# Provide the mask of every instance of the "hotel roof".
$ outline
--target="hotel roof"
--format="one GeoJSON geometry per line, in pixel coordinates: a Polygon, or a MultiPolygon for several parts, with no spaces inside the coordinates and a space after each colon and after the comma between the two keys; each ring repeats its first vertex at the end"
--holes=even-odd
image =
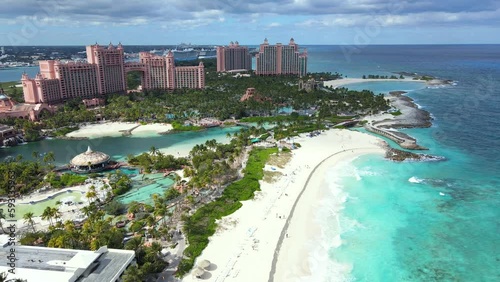
{"type": "MultiPolygon", "coordinates": [[[[20,246],[14,246],[16,259],[15,266],[16,273],[7,275],[9,279],[21,278],[30,281],[39,281],[42,276],[44,281],[71,281],[94,282],[116,281],[134,258],[136,252],[128,250],[107,249],[105,246],[96,251],[63,249],[42,247],[20,246]]],[[[10,246],[6,246],[0,249],[0,256],[6,258],[10,253],[10,246]]],[[[3,263],[0,267],[0,272],[6,272],[11,268],[7,265],[3,263]]]]}

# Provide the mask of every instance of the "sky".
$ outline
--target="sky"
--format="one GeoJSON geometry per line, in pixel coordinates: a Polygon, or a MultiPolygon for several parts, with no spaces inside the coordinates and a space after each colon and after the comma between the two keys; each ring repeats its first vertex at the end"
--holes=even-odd
{"type": "Polygon", "coordinates": [[[266,37],[271,44],[288,42],[292,36],[298,44],[339,44],[354,45],[379,44],[500,44],[500,1],[496,0],[307,0],[277,0],[273,1],[253,0],[45,0],[2,0],[0,4],[0,46],[31,45],[88,45],[97,42],[101,44],[121,42],[125,45],[173,45],[184,43],[214,45],[225,45],[237,40],[241,45],[259,45],[266,37]]]}

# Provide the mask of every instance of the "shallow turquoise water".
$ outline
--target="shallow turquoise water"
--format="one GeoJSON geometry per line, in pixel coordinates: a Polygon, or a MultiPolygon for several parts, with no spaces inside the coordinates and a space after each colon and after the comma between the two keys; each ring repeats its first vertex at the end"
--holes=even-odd
{"type": "Polygon", "coordinates": [[[444,152],[449,161],[421,163],[414,162],[396,163],[382,159],[377,156],[365,156],[335,171],[340,178],[337,183],[349,197],[340,216],[342,245],[338,248],[329,248],[330,259],[353,265],[353,270],[346,280],[367,281],[494,281],[498,275],[496,254],[492,253],[496,246],[497,239],[496,227],[493,223],[498,213],[498,200],[494,197],[496,188],[492,178],[490,184],[486,175],[479,181],[467,177],[464,173],[469,165],[468,158],[459,152],[444,152]]]}
{"type": "MultiPolygon", "coordinates": [[[[500,161],[500,111],[500,81],[496,78],[500,76],[500,55],[497,47],[475,46],[431,46],[367,47],[359,57],[364,58],[370,57],[369,64],[380,64],[381,69],[415,71],[457,81],[457,85],[429,88],[409,84],[400,86],[383,82],[357,84],[350,87],[359,90],[367,88],[376,92],[386,93],[393,90],[411,90],[408,95],[419,105],[430,112],[434,118],[432,128],[401,130],[417,138],[419,144],[430,149],[424,153],[444,156],[447,160],[438,162],[411,162],[395,163],[378,156],[364,156],[349,164],[345,163],[329,170],[327,175],[328,185],[324,188],[335,192],[317,212],[321,217],[325,237],[323,241],[328,258],[318,261],[318,269],[328,269],[323,275],[313,281],[496,281],[500,279],[498,243],[500,239],[498,224],[500,213],[500,161]],[[341,194],[340,210],[330,208],[339,202],[341,194]]],[[[353,67],[363,63],[357,61],[352,63],[353,67]]]]}
{"type": "Polygon", "coordinates": [[[174,184],[174,180],[168,177],[164,177],[162,172],[157,174],[139,175],[133,178],[133,188],[125,194],[116,197],[116,199],[124,204],[128,204],[133,201],[150,204],[153,202],[152,195],[155,194],[161,195],[174,184]]]}
{"type": "MultiPolygon", "coordinates": [[[[55,196],[51,199],[47,199],[31,204],[28,203],[26,204],[17,203],[15,208],[16,210],[14,214],[15,215],[14,219],[19,220],[17,219],[22,219],[25,214],[29,212],[33,213],[35,217],[41,216],[43,212],[46,207],[57,207],[56,202],[60,201],[64,202],[71,201],[75,203],[81,202],[83,197],[84,199],[84,194],[79,191],[74,191],[70,192],[63,192],[55,196]]],[[[4,204],[0,205],[0,209],[4,209],[5,212],[7,209],[4,204]]],[[[75,209],[77,209],[79,205],[75,205],[75,209]]]]}
{"type": "Polygon", "coordinates": [[[155,134],[151,135],[144,135],[141,137],[130,136],[124,137],[108,137],[83,140],[64,140],[56,139],[44,140],[37,142],[32,142],[24,145],[0,149],[0,159],[4,159],[7,157],[13,157],[19,154],[26,159],[32,159],[32,152],[36,151],[42,153],[51,151],[55,153],[56,165],[60,165],[67,164],[75,156],[85,151],[89,145],[95,151],[100,151],[110,155],[113,160],[120,161],[124,161],[128,154],[139,154],[143,152],[148,152],[152,146],[164,150],[164,154],[170,154],[176,156],[179,151],[185,149],[190,150],[194,145],[205,143],[206,140],[215,139],[219,142],[228,142],[227,133],[233,133],[239,131],[241,127],[228,127],[226,128],[211,128],[203,131],[193,132],[185,132],[162,135],[155,134]]]}

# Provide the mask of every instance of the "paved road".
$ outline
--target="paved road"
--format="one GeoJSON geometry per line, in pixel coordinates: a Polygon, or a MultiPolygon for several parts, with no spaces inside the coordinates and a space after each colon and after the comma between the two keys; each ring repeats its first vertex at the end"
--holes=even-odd
{"type": "Polygon", "coordinates": [[[160,274],[158,280],[157,278],[156,282],[177,282],[181,281],[173,276],[175,275],[173,275],[177,269],[177,267],[182,259],[183,257],[183,252],[185,248],[186,244],[184,235],[183,234],[179,235],[176,235],[173,240],[178,242],[177,248],[177,252],[168,256],[168,259],[171,259],[172,261],[166,269],[160,274]]]}

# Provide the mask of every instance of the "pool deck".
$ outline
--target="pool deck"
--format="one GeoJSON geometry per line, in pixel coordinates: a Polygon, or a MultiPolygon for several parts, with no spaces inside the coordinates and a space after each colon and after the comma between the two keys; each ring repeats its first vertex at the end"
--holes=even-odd
{"type": "Polygon", "coordinates": [[[96,187],[96,191],[99,192],[100,188],[103,184],[108,185],[107,182],[98,181],[94,181],[86,184],[69,187],[58,190],[51,190],[40,192],[35,192],[27,196],[21,197],[21,199],[16,201],[17,204],[28,204],[31,202],[35,202],[35,204],[38,202],[43,201],[48,199],[48,197],[53,197],[65,192],[70,191],[70,192],[75,191],[79,191],[85,193],[89,191],[90,186],[94,185],[96,187]]]}
{"type": "MultiPolygon", "coordinates": [[[[90,186],[94,185],[96,188],[96,193],[105,195],[107,190],[101,191],[100,186],[106,185],[110,188],[107,182],[93,180],[93,181],[85,184],[61,189],[56,191],[55,190],[51,190],[40,192],[36,192],[16,200],[16,205],[23,205],[30,204],[30,202],[35,202],[34,205],[40,202],[47,200],[50,195],[52,197],[68,191],[73,192],[81,191],[82,194],[88,192],[90,186]]],[[[84,214],[79,210],[83,207],[88,205],[90,203],[83,194],[81,200],[84,203],[80,204],[68,205],[64,203],[59,206],[59,210],[61,213],[60,221],[64,222],[68,220],[81,220],[85,218],[84,214]]],[[[49,221],[41,219],[41,216],[37,216],[33,218],[35,222],[35,230],[46,230],[49,226],[49,221]]],[[[23,219],[17,220],[5,220],[9,224],[16,224],[17,230],[21,230],[32,231],[30,226],[25,223],[23,219]]]]}

